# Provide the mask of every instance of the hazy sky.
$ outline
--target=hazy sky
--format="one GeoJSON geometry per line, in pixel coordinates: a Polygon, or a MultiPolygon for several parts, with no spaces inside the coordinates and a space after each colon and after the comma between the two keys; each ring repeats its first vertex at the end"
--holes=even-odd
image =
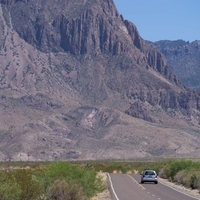
{"type": "Polygon", "coordinates": [[[123,15],[124,19],[127,19],[135,24],[140,34],[143,39],[152,41],[165,40],[173,40],[182,39],[191,42],[195,40],[200,40],[200,0],[114,0],[116,6],[119,13],[123,15]]]}

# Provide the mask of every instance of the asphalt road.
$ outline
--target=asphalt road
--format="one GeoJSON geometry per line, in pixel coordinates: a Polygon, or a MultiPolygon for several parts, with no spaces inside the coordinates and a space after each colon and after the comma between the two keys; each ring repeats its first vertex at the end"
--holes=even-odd
{"type": "Polygon", "coordinates": [[[183,194],[175,190],[160,183],[156,184],[152,183],[148,183],[140,184],[140,175],[136,175],[118,174],[109,174],[110,183],[111,187],[112,199],[115,200],[196,200],[198,199],[183,194]]]}

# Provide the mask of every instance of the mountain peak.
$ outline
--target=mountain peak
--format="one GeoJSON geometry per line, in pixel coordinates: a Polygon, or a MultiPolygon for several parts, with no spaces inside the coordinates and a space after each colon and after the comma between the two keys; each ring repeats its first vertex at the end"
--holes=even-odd
{"type": "Polygon", "coordinates": [[[180,148],[179,155],[189,155],[198,154],[199,139],[196,139],[194,135],[190,137],[186,134],[182,136],[183,127],[199,127],[200,105],[199,107],[200,97],[197,93],[189,91],[169,68],[163,54],[154,47],[143,40],[134,24],[124,19],[118,12],[112,0],[85,0],[80,1],[68,0],[1,0],[0,13],[0,110],[0,135],[3,139],[0,143],[0,160],[12,154],[15,160],[19,159],[21,155],[27,155],[25,159],[30,158],[34,160],[49,159],[103,159],[125,158],[130,158],[134,155],[139,157],[156,155],[163,156],[174,155],[175,149],[180,148]],[[166,138],[172,143],[166,144],[166,138]],[[187,154],[183,149],[189,149],[187,154]]]}

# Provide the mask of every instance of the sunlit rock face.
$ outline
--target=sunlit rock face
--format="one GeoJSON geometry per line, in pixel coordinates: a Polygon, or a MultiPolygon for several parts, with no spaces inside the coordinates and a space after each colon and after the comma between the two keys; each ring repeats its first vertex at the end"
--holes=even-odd
{"type": "Polygon", "coordinates": [[[173,156],[176,148],[176,153],[183,156],[199,154],[198,146],[199,140],[196,136],[199,125],[199,95],[186,89],[179,79],[168,67],[164,56],[153,46],[146,42],[141,38],[135,25],[124,19],[118,12],[112,0],[89,0],[85,1],[63,0],[26,0],[17,1],[1,0],[0,9],[0,116],[0,138],[0,160],[35,160],[92,159],[115,159],[151,156],[173,156]],[[183,133],[183,126],[191,131],[189,135],[183,133]],[[168,138],[168,144],[164,138],[168,138]]]}

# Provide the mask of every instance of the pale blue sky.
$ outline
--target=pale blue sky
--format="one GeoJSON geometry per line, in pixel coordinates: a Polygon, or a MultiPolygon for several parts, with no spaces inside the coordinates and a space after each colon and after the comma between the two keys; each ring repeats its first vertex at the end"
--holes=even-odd
{"type": "Polygon", "coordinates": [[[200,0],[113,0],[120,14],[122,14],[124,18],[134,23],[143,39],[152,41],[165,40],[173,40],[182,39],[191,42],[195,40],[200,40],[200,0]]]}

